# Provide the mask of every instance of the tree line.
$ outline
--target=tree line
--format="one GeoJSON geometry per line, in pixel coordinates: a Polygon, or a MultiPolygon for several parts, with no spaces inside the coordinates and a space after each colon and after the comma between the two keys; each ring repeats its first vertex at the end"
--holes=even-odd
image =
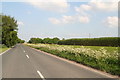
{"type": "Polygon", "coordinates": [[[45,39],[37,38],[32,38],[27,42],[30,43],[36,43],[34,44],[38,43],[51,44],[68,45],[74,45],[89,46],[120,46],[120,37],[109,37],[95,38],[87,38],[73,39],[66,39],[60,40],[60,39],[56,37],[57,38],[43,38],[45,39]]]}
{"type": "Polygon", "coordinates": [[[62,45],[76,45],[89,46],[115,46],[116,47],[120,46],[120,37],[104,37],[100,38],[89,38],[77,39],[73,39],[61,40],[57,43],[59,44],[62,45]]]}
{"type": "Polygon", "coordinates": [[[14,46],[15,44],[20,43],[24,43],[25,41],[20,39],[19,37],[18,39],[17,32],[18,34],[17,30],[18,32],[18,27],[17,20],[14,19],[14,17],[9,16],[1,14],[0,15],[1,20],[0,23],[0,30],[1,28],[0,32],[1,30],[0,36],[1,40],[0,38],[0,43],[6,45],[8,47],[14,46]]]}
{"type": "Polygon", "coordinates": [[[29,43],[33,43],[34,44],[38,43],[51,44],[58,44],[58,43],[60,39],[56,37],[54,38],[43,38],[45,39],[39,38],[32,38],[27,42],[29,43]]]}

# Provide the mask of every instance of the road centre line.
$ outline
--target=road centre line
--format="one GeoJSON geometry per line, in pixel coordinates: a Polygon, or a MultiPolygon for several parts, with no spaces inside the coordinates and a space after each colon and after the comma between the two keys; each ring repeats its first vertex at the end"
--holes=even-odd
{"type": "Polygon", "coordinates": [[[21,48],[25,54],[25,51],[21,45],[21,48]]]}
{"type": "MultiPolygon", "coordinates": [[[[41,78],[43,79],[41,80],[46,80],[39,70],[36,70],[38,74],[40,77],[41,78]]],[[[25,54],[25,51],[21,45],[21,48],[25,54]]],[[[26,56],[29,60],[29,57],[26,53],[26,56]]]]}
{"type": "Polygon", "coordinates": [[[44,76],[42,75],[40,71],[37,70],[37,72],[42,79],[45,80],[44,76]]]}
{"type": "Polygon", "coordinates": [[[30,58],[28,57],[30,56],[26,55],[27,58],[30,58]]]}

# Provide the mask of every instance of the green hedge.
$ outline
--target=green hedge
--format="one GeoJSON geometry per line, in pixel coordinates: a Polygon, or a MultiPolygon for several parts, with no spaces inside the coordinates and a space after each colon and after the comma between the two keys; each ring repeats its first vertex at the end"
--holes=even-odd
{"type": "Polygon", "coordinates": [[[74,39],[60,40],[58,43],[58,44],[63,45],[77,45],[90,46],[118,46],[116,47],[120,46],[120,37],[105,37],[101,38],[86,38],[78,39],[74,39]]]}

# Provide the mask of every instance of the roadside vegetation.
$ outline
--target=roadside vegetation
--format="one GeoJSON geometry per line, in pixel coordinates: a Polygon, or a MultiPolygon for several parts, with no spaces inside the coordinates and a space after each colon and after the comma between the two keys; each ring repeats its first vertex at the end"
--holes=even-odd
{"type": "Polygon", "coordinates": [[[8,47],[4,45],[0,45],[0,53],[1,53],[9,49],[8,47]]]}
{"type": "Polygon", "coordinates": [[[66,45],[49,44],[48,44],[25,44],[27,45],[34,48],[50,53],[64,58],[77,62],[77,63],[81,63],[88,66],[101,70],[105,72],[106,72],[116,75],[120,75],[120,73],[119,64],[118,64],[120,60],[118,58],[119,54],[118,51],[118,47],[114,47],[98,46],[86,46],[66,45]]]}
{"type": "Polygon", "coordinates": [[[116,47],[120,46],[119,43],[120,43],[119,40],[120,42],[120,37],[102,37],[100,38],[88,38],[74,39],[60,40],[58,43],[58,44],[63,45],[76,45],[89,46],[111,46],[116,47]]]}
{"type": "MultiPolygon", "coordinates": [[[[9,16],[1,14],[0,15],[0,20],[1,18],[0,23],[0,43],[1,45],[5,45],[7,47],[11,47],[18,43],[24,43],[25,41],[18,38],[17,34],[18,32],[18,27],[17,20],[14,19],[14,17],[9,16]]],[[[6,48],[3,48],[4,51],[6,48]]]]}
{"type": "Polygon", "coordinates": [[[37,38],[32,38],[27,42],[30,43],[36,44],[39,43],[48,44],[52,44],[67,45],[72,45],[87,46],[109,46],[116,47],[120,46],[120,37],[108,37],[94,38],[82,38],[78,39],[80,38],[70,39],[64,39],[64,37],[61,41],[59,38],[55,37],[56,38],[43,38],[45,39],[37,38]]]}

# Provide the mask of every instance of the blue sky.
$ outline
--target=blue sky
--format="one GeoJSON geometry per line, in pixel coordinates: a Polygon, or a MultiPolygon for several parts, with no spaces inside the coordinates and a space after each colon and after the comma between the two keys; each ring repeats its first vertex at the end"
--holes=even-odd
{"type": "Polygon", "coordinates": [[[38,37],[42,38],[49,37],[53,38],[54,37],[59,37],[60,39],[65,38],[88,38],[90,33],[91,36],[89,37],[114,37],[118,36],[118,15],[117,6],[115,2],[110,2],[112,3],[106,2],[73,2],[61,1],[60,3],[54,2],[31,2],[3,2],[2,5],[2,13],[14,17],[18,22],[18,29],[19,27],[18,34],[19,38],[23,39],[27,41],[32,37],[38,37]]]}

